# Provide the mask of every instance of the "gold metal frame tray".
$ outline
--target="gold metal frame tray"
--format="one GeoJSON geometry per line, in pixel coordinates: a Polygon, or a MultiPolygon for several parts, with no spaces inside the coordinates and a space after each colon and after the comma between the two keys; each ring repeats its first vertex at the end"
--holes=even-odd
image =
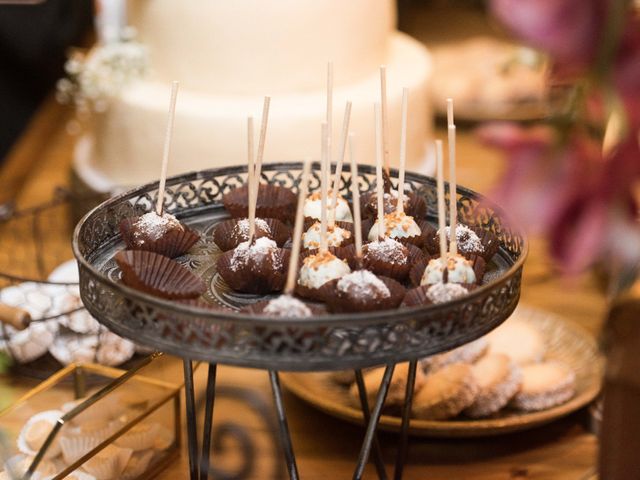
{"type": "MultiPolygon", "coordinates": [[[[549,423],[573,412],[589,404],[599,394],[604,368],[604,359],[598,349],[594,338],[580,326],[563,318],[541,310],[525,307],[518,307],[516,311],[518,318],[523,319],[542,332],[547,346],[547,359],[562,361],[572,367],[576,374],[576,393],[572,399],[561,405],[538,412],[522,412],[506,409],[491,417],[483,419],[468,419],[461,417],[444,421],[435,421],[416,419],[411,420],[409,432],[417,436],[446,437],[472,437],[504,434],[528,429],[549,423]]],[[[356,424],[363,424],[362,412],[358,409],[349,396],[348,389],[332,380],[330,372],[304,373],[281,373],[281,382],[295,395],[317,408],[331,415],[356,424]]],[[[401,423],[401,417],[382,415],[379,426],[382,430],[399,431],[401,423]]]]}

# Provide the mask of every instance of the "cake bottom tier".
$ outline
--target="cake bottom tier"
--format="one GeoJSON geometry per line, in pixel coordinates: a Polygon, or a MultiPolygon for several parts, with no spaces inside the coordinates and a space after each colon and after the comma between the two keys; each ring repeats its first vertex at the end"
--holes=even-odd
{"type": "MultiPolygon", "coordinates": [[[[133,186],[157,179],[159,175],[166,124],[170,85],[153,81],[139,81],[129,87],[110,102],[108,110],[96,116],[92,129],[78,145],[75,157],[75,173],[95,191],[106,191],[118,187],[133,186]]],[[[207,95],[183,90],[179,93],[169,175],[246,162],[246,125],[248,116],[253,114],[258,131],[263,99],[270,92],[259,92],[254,96],[207,95]]],[[[401,33],[395,33],[391,39],[387,59],[387,78],[390,158],[393,166],[398,164],[402,87],[409,87],[407,168],[424,172],[427,153],[427,141],[431,139],[432,117],[428,91],[432,68],[429,52],[415,40],[401,33]]],[[[326,93],[321,91],[272,96],[264,162],[290,161],[320,157],[320,123],[325,119],[326,93]]],[[[350,131],[356,133],[358,161],[374,163],[374,125],[373,104],[380,99],[380,74],[376,71],[359,82],[334,88],[333,159],[338,155],[340,134],[345,103],[348,99],[353,102],[350,131]]],[[[340,74],[338,70],[335,74],[338,85],[340,74]]],[[[324,66],[319,65],[318,70],[321,76],[324,66]]]]}

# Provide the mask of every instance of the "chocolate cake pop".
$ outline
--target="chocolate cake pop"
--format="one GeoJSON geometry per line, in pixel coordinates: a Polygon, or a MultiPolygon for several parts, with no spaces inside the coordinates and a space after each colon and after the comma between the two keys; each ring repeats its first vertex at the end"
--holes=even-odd
{"type": "Polygon", "coordinates": [[[307,190],[310,167],[310,161],[306,160],[303,167],[302,178],[300,184],[299,198],[294,229],[293,242],[290,261],[287,276],[287,280],[283,294],[273,299],[256,303],[245,308],[242,311],[275,317],[288,318],[306,318],[316,314],[325,313],[321,307],[307,305],[292,295],[295,288],[298,258],[300,249],[302,229],[303,229],[303,205],[307,190]]]}
{"type": "MultiPolygon", "coordinates": [[[[213,232],[213,242],[223,251],[227,251],[233,249],[241,243],[249,240],[250,228],[250,222],[248,218],[232,218],[217,224],[213,232]]],[[[290,229],[278,219],[269,219],[255,218],[255,238],[265,237],[275,241],[280,248],[287,243],[291,235],[290,229]]]]}
{"type": "MultiPolygon", "coordinates": [[[[323,286],[324,297],[330,311],[337,312],[360,312],[381,310],[394,308],[398,306],[404,297],[405,291],[401,285],[393,279],[376,275],[370,271],[361,268],[328,283],[323,286]]],[[[351,157],[352,191],[354,206],[356,264],[363,264],[363,252],[359,208],[360,204],[357,177],[357,168],[353,148],[353,138],[351,138],[351,157]]],[[[378,178],[381,179],[382,173],[382,167],[380,151],[380,120],[379,105],[376,106],[377,169],[378,178]]]]}
{"type": "Polygon", "coordinates": [[[351,271],[348,264],[328,251],[328,237],[327,233],[328,213],[327,208],[328,174],[327,153],[328,149],[327,140],[327,124],[323,122],[322,127],[321,184],[321,226],[320,245],[318,252],[305,258],[300,269],[296,291],[297,295],[315,300],[322,300],[320,288],[328,281],[339,278],[351,271]]]}

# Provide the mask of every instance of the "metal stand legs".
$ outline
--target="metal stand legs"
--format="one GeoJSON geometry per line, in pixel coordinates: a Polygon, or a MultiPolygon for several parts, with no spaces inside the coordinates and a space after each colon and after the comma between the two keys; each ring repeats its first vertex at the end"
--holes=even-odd
{"type": "MultiPolygon", "coordinates": [[[[217,364],[209,364],[206,389],[205,412],[201,453],[198,447],[197,423],[194,388],[193,367],[192,361],[184,360],[185,393],[187,434],[189,461],[189,480],[208,480],[212,471],[210,467],[210,456],[213,422],[213,414],[216,392],[216,380],[217,364]]],[[[367,428],[353,476],[355,480],[361,480],[372,449],[378,476],[381,480],[387,480],[381,449],[376,437],[376,431],[394,371],[396,365],[392,364],[386,366],[381,384],[379,388],[373,410],[369,411],[366,389],[361,370],[355,371],[363,414],[367,428]]],[[[299,475],[287,420],[279,377],[277,371],[269,371],[269,375],[278,422],[279,438],[284,454],[290,479],[299,480],[299,475]]],[[[395,466],[394,480],[401,480],[408,447],[408,434],[413,393],[417,367],[417,362],[412,360],[409,364],[399,443],[395,466]]]]}
{"type": "Polygon", "coordinates": [[[287,420],[282,395],[278,373],[275,371],[269,371],[269,375],[271,383],[278,419],[280,434],[280,438],[284,452],[288,471],[291,480],[298,480],[299,476],[292,444],[289,432],[287,420]]]}

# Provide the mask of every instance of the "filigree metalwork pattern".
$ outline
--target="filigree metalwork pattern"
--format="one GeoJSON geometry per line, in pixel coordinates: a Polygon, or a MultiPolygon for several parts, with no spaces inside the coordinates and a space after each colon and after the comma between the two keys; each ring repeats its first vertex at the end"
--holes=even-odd
{"type": "MultiPolygon", "coordinates": [[[[519,301],[522,266],[526,252],[526,240],[520,232],[509,225],[500,209],[470,190],[458,188],[458,214],[461,221],[488,229],[498,236],[501,246],[494,262],[499,271],[490,281],[463,299],[436,306],[427,306],[364,314],[323,316],[302,320],[284,320],[242,315],[228,309],[207,310],[164,301],[130,289],[121,284],[112,256],[121,247],[118,225],[122,218],[152,210],[157,192],[157,183],[139,188],[108,201],[89,214],[76,229],[74,248],[80,264],[81,294],[85,304],[94,316],[117,333],[166,352],[193,359],[277,370],[314,370],[355,368],[422,357],[461,345],[489,331],[509,316],[519,301]]],[[[226,292],[215,271],[215,257],[220,253],[210,239],[211,224],[225,217],[221,201],[223,193],[244,183],[246,167],[230,167],[180,176],[168,180],[164,208],[203,233],[203,239],[189,255],[178,260],[204,278],[211,286],[204,298],[213,304],[236,308],[257,298],[226,292]]],[[[300,163],[264,165],[262,180],[296,189],[301,171],[300,163]]],[[[425,198],[428,206],[427,218],[434,219],[436,202],[435,181],[431,178],[408,172],[406,176],[406,187],[425,198]]],[[[369,166],[360,166],[360,189],[367,192],[375,183],[375,170],[369,166]]],[[[349,198],[350,175],[343,174],[340,193],[349,198]]],[[[315,171],[311,189],[319,188],[319,180],[315,171]]]]}

